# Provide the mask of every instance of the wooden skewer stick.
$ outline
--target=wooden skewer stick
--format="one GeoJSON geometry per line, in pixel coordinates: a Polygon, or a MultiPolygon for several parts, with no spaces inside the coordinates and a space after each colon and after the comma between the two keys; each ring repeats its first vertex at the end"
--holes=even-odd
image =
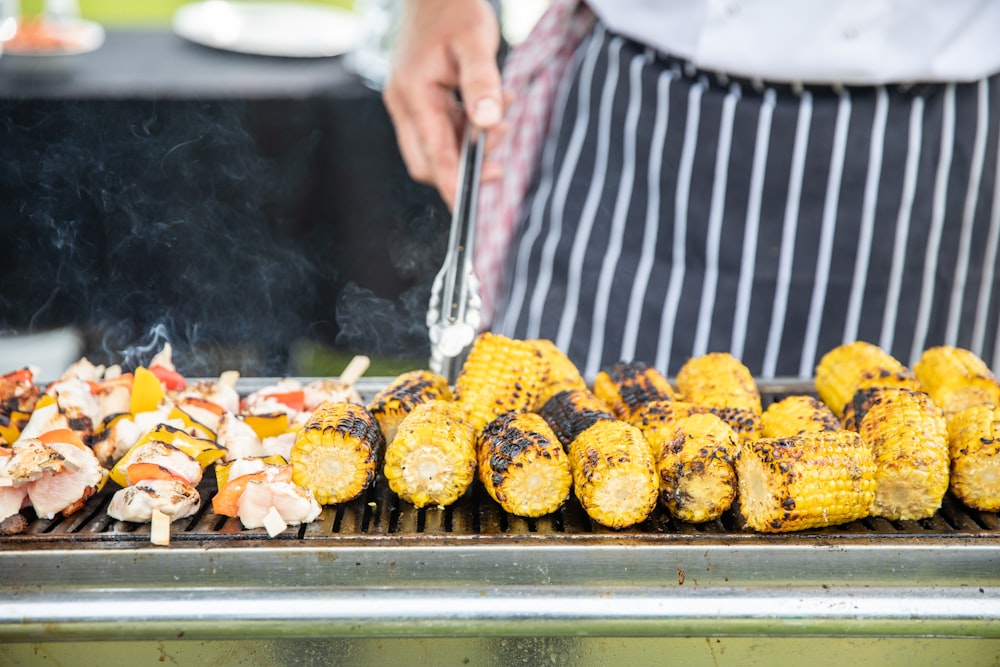
{"type": "Polygon", "coordinates": [[[235,387],[240,377],[240,372],[236,370],[227,370],[220,374],[219,382],[230,387],[235,387]]]}
{"type": "Polygon", "coordinates": [[[170,536],[171,516],[157,509],[153,509],[151,526],[150,539],[151,543],[161,546],[169,546],[170,540],[170,536]]]}
{"type": "Polygon", "coordinates": [[[272,538],[282,533],[288,526],[275,507],[271,506],[269,510],[265,515],[263,519],[263,524],[269,535],[272,538]]]}
{"type": "Polygon", "coordinates": [[[356,355],[349,363],[340,376],[339,381],[347,387],[353,386],[364,374],[370,366],[370,357],[363,355],[356,355]]]}

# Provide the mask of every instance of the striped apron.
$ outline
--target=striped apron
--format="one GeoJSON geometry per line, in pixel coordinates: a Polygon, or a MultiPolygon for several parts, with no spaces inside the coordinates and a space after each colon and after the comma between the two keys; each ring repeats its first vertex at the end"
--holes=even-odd
{"type": "Polygon", "coordinates": [[[1000,75],[973,83],[902,87],[793,87],[727,79],[693,69],[596,25],[578,49],[557,94],[548,138],[508,254],[492,330],[514,337],[549,337],[570,355],[587,378],[619,359],[646,361],[672,376],[689,357],[715,351],[732,352],[758,377],[811,377],[821,356],[835,346],[858,339],[873,342],[911,365],[926,347],[945,343],[970,348],[995,369],[1000,361],[1000,273],[996,270],[1000,224],[1000,75]]]}

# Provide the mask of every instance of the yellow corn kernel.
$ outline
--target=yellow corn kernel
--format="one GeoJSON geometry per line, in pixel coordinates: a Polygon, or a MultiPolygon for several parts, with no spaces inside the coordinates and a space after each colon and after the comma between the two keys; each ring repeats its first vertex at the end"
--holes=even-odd
{"type": "Polygon", "coordinates": [[[488,424],[479,437],[477,442],[479,478],[489,494],[506,511],[517,516],[536,517],[554,512],[567,500],[572,482],[569,460],[560,442],[542,417],[534,413],[507,413],[488,424]]]}
{"type": "Polygon", "coordinates": [[[676,400],[677,397],[667,378],[654,368],[640,362],[619,362],[597,374],[594,384],[594,394],[611,408],[614,415],[624,421],[629,421],[633,412],[649,402],[663,400],[676,400]]]}
{"type": "Polygon", "coordinates": [[[761,532],[783,532],[837,525],[869,516],[874,500],[876,467],[871,450],[856,433],[846,430],[811,433],[783,438],[769,438],[743,444],[736,466],[738,478],[740,512],[751,529],[761,532]]]}
{"type": "Polygon", "coordinates": [[[899,361],[876,345],[862,341],[856,341],[832,349],[823,356],[816,368],[816,386],[820,399],[829,406],[838,417],[843,416],[847,405],[858,390],[868,388],[897,387],[920,390],[919,383],[910,371],[899,361]]]}
{"type": "Polygon", "coordinates": [[[938,510],[949,483],[949,451],[947,426],[943,414],[927,393],[898,388],[868,389],[864,408],[853,415],[850,421],[855,424],[862,439],[872,450],[876,465],[876,494],[872,515],[894,520],[914,520],[929,517],[938,510]]]}
{"type": "Polygon", "coordinates": [[[658,482],[654,459],[640,431],[627,423],[612,419],[597,421],[572,441],[569,448],[569,455],[575,495],[586,512],[597,523],[613,528],[623,528],[643,522],[655,508],[658,495],[658,482]]]}
{"type": "Polygon", "coordinates": [[[312,491],[317,501],[322,505],[346,502],[358,497],[374,481],[385,446],[384,438],[374,417],[363,406],[346,402],[327,402],[318,407],[302,429],[298,431],[290,455],[293,482],[312,491]]]}
{"type": "Polygon", "coordinates": [[[950,346],[938,346],[925,350],[913,370],[922,387],[944,411],[946,417],[977,405],[1000,405],[1000,382],[981,358],[969,350],[950,346]]]}
{"type": "Polygon", "coordinates": [[[587,389],[587,384],[577,368],[567,355],[548,339],[533,339],[526,342],[533,345],[541,356],[546,369],[545,379],[536,404],[529,409],[538,409],[552,396],[562,391],[570,390],[587,389]]]}
{"type": "Polygon", "coordinates": [[[680,419],[675,423],[672,436],[661,440],[657,464],[660,500],[674,517],[687,522],[698,523],[716,519],[732,505],[737,492],[737,478],[734,464],[739,451],[739,439],[730,426],[714,414],[696,414],[680,419]]]}
{"type": "Polygon", "coordinates": [[[762,418],[762,438],[777,438],[817,432],[837,430],[842,428],[841,423],[829,407],[814,397],[806,395],[793,395],[771,404],[764,412],[762,418]]]}
{"type": "Polygon", "coordinates": [[[530,411],[536,407],[543,393],[549,366],[536,344],[528,341],[518,340],[487,332],[477,337],[464,363],[457,379],[455,389],[456,399],[467,407],[477,434],[488,423],[504,413],[530,411]]]}
{"type": "Polygon", "coordinates": [[[951,467],[950,487],[953,494],[969,507],[991,512],[1000,511],[1000,406],[977,405],[957,413],[948,420],[951,467]]]}
{"type": "Polygon", "coordinates": [[[475,430],[466,407],[457,402],[438,399],[416,405],[400,423],[394,439],[386,449],[384,473],[390,487],[399,497],[419,508],[430,505],[447,506],[454,502],[465,493],[474,479],[476,470],[475,430]]]}
{"type": "Polygon", "coordinates": [[[374,396],[367,406],[368,410],[375,416],[385,437],[387,444],[392,442],[399,424],[406,415],[417,405],[435,399],[452,400],[452,393],[446,378],[427,370],[413,370],[400,375],[374,396]]]}
{"type": "Polygon", "coordinates": [[[729,353],[710,353],[688,360],[679,371],[676,380],[677,387],[684,400],[708,408],[728,423],[744,442],[760,438],[762,407],[760,392],[748,368],[729,353]]]}

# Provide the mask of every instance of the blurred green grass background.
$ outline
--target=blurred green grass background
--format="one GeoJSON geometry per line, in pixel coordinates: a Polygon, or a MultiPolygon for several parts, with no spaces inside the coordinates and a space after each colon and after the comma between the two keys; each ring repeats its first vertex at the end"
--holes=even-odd
{"type": "MultiPolygon", "coordinates": [[[[175,11],[184,4],[188,4],[191,0],[78,0],[82,17],[99,22],[109,27],[168,26],[175,11]]],[[[353,8],[353,0],[267,0],[271,2],[302,2],[313,4],[329,5],[349,9],[353,8]]],[[[33,15],[41,12],[44,0],[21,0],[21,10],[23,15],[33,15]]],[[[256,0],[240,0],[251,2],[256,0]]]]}

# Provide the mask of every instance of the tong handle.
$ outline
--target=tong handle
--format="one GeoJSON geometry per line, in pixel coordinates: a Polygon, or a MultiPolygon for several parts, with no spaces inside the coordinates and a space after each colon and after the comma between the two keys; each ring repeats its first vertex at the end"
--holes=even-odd
{"type": "Polygon", "coordinates": [[[473,342],[481,320],[481,301],[473,265],[479,183],[485,144],[485,133],[467,124],[465,131],[460,158],[456,200],[452,216],[447,251],[443,265],[434,282],[427,320],[431,342],[431,369],[443,375],[453,383],[466,353],[473,342]]]}

